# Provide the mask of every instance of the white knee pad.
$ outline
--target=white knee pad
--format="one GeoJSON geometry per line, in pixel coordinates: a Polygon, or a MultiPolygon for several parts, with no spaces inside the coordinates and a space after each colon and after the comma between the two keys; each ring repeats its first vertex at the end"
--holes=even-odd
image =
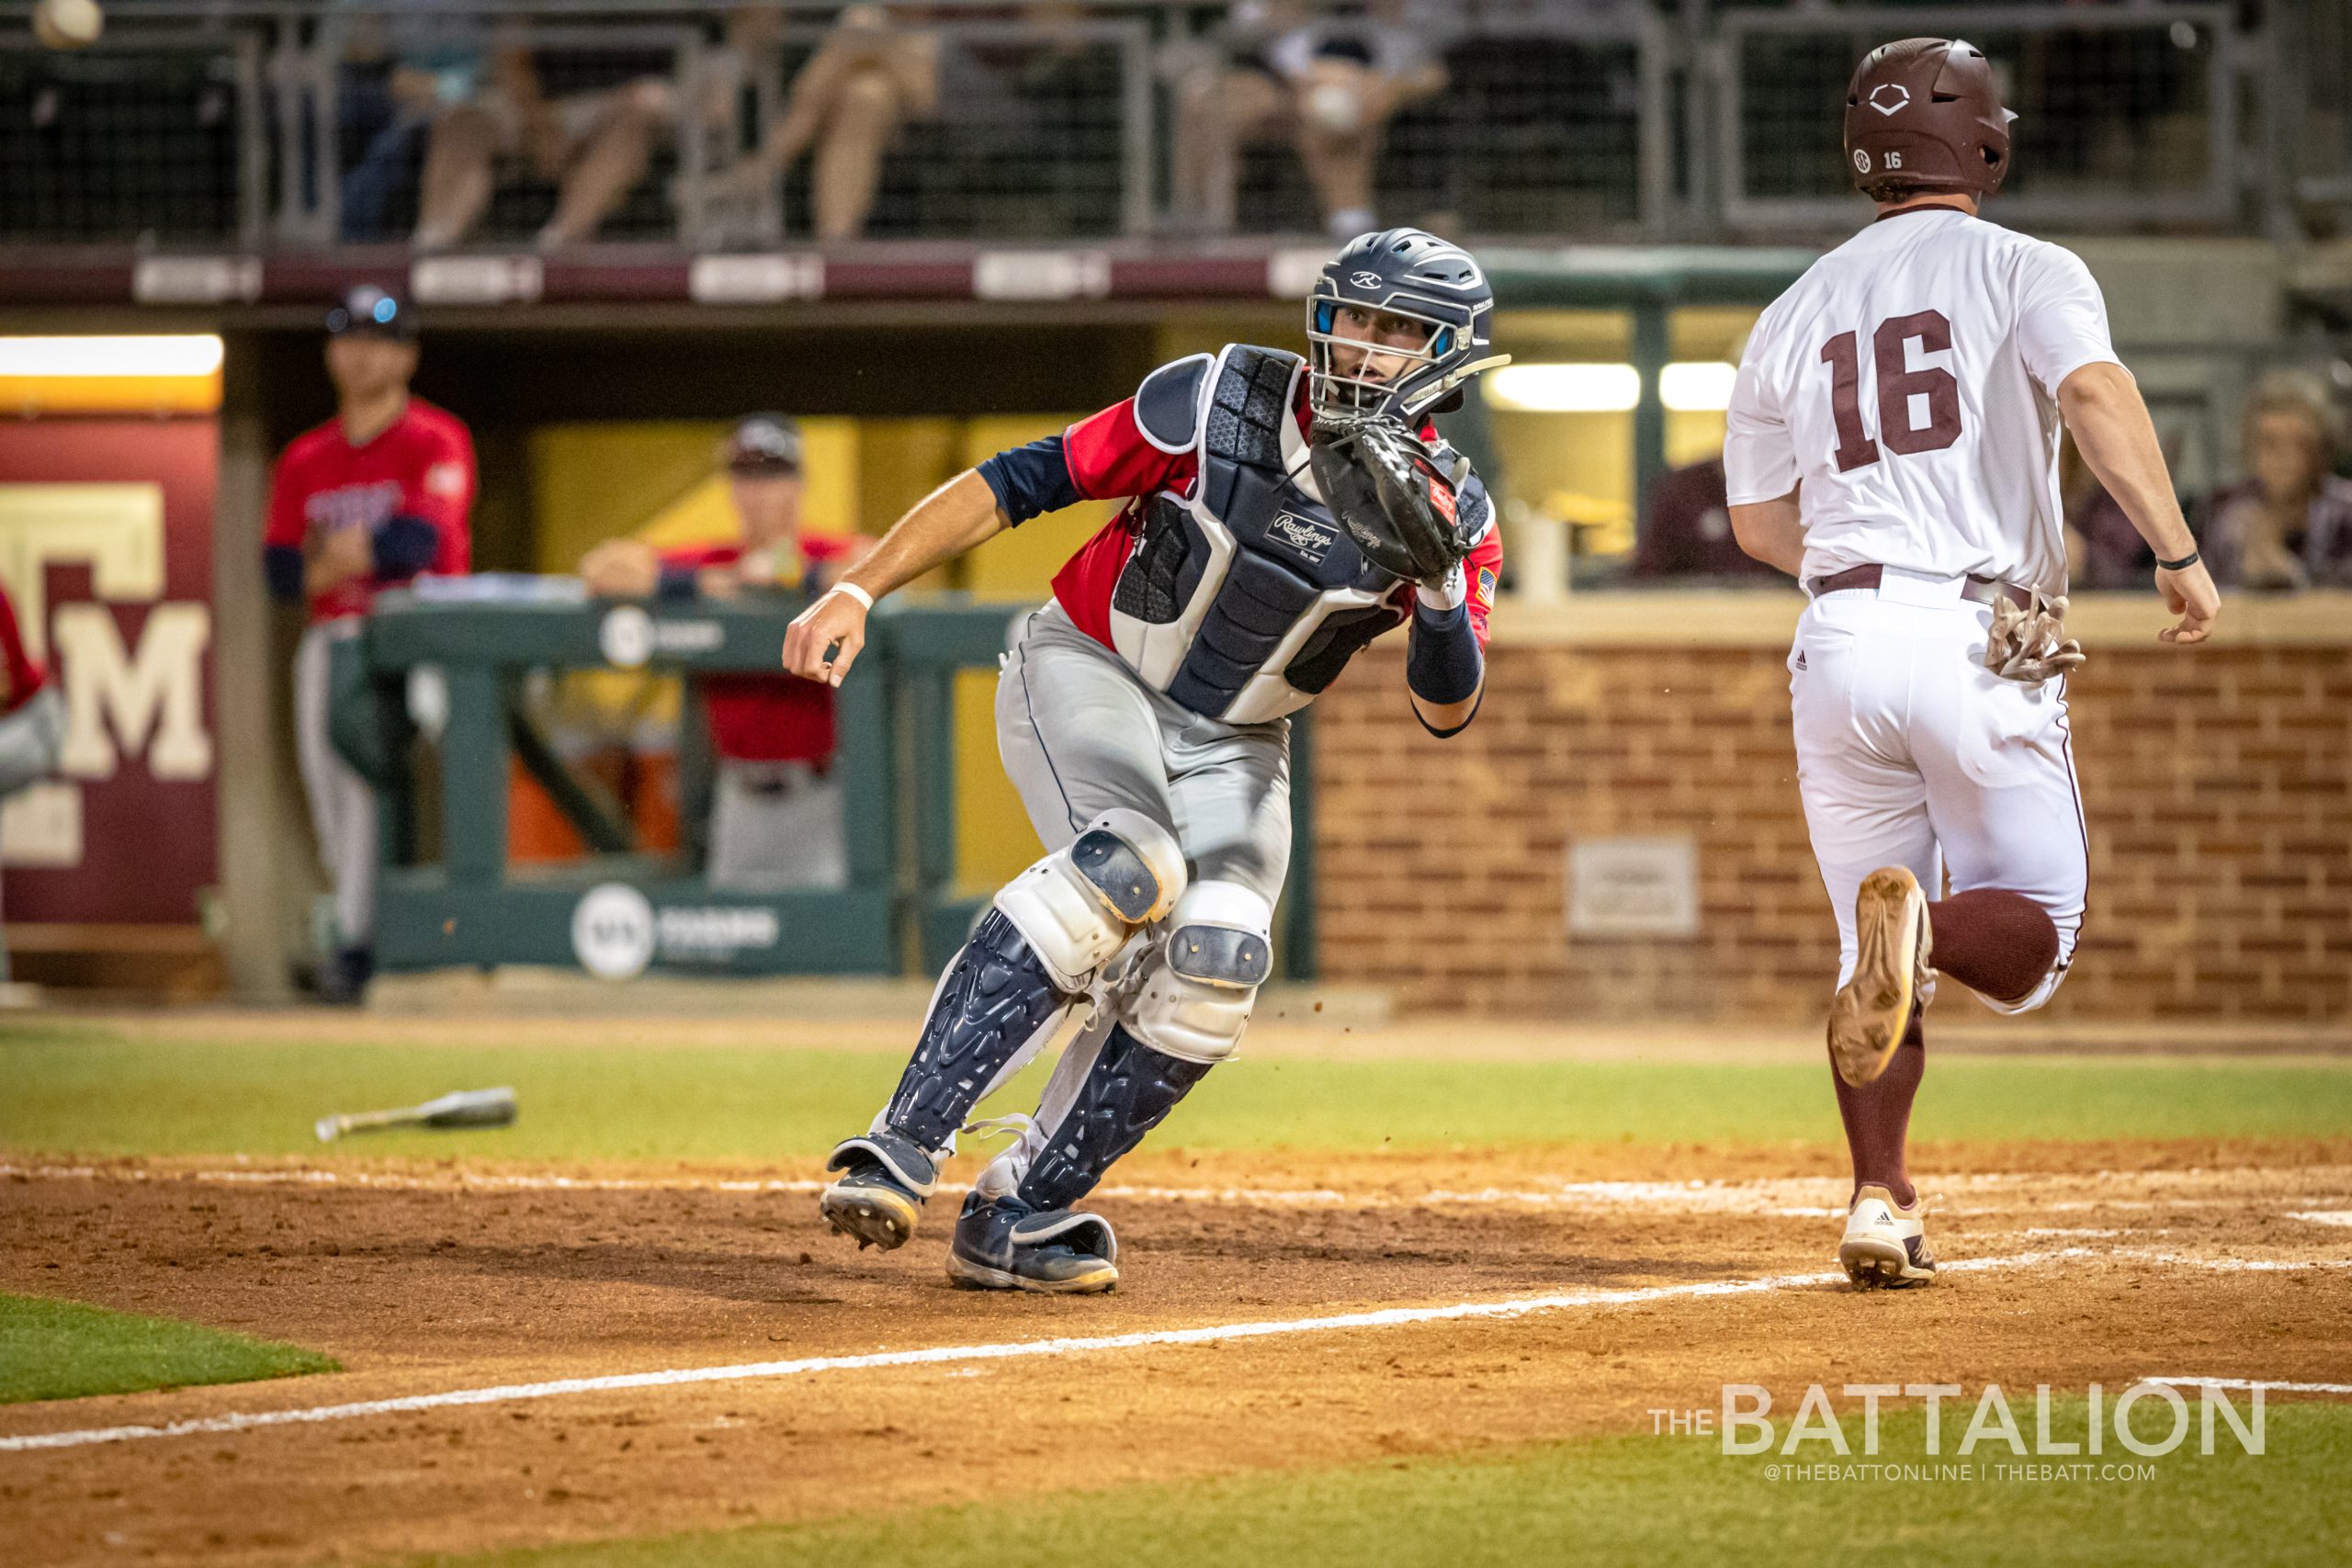
{"type": "Polygon", "coordinates": [[[1063,989],[1070,994],[1084,990],[1101,965],[1118,951],[1132,928],[1161,918],[1185,891],[1186,874],[1182,850],[1170,830],[1140,812],[1116,807],[1093,819],[1072,844],[1043,858],[997,894],[993,905],[1017,928],[1063,989]]]}
{"type": "Polygon", "coordinates": [[[1148,976],[1129,1009],[1128,1026],[1146,1044],[1181,1060],[1211,1065],[1229,1057],[1238,1045],[1254,1004],[1257,989],[1270,975],[1272,907],[1262,897],[1236,882],[1206,881],[1194,885],[1176,902],[1168,934],[1148,976]]]}

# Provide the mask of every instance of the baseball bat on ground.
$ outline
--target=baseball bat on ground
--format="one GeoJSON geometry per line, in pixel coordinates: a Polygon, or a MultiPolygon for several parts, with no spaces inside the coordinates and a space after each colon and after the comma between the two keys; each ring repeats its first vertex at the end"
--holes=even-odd
{"type": "Polygon", "coordinates": [[[313,1128],[320,1142],[330,1142],[347,1134],[403,1126],[421,1126],[438,1129],[504,1126],[515,1122],[517,1114],[516,1096],[511,1087],[454,1092],[413,1107],[328,1116],[318,1120],[313,1128]]]}

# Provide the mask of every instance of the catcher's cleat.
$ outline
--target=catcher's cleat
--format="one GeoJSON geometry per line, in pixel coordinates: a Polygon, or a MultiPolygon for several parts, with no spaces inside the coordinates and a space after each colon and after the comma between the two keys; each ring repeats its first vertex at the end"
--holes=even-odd
{"type": "Polygon", "coordinates": [[[1931,933],[1925,895],[1909,869],[1894,865],[1875,871],[1862,881],[1856,900],[1857,962],[1851,979],[1837,992],[1829,1013],[1826,1040],[1836,1072],[1846,1084],[1860,1088],[1880,1077],[1903,1038],[1913,1010],[1931,978],[1931,933]]]}
{"type": "Polygon", "coordinates": [[[1851,1205],[1838,1251],[1839,1264],[1859,1290],[1925,1287],[1935,1280],[1937,1264],[1923,1235],[1924,1200],[1917,1197],[1908,1208],[1896,1204],[1887,1187],[1872,1184],[1860,1188],[1851,1205]]]}
{"type": "Polygon", "coordinates": [[[922,1206],[936,1185],[936,1168],[932,1156],[907,1138],[886,1132],[843,1141],[828,1159],[826,1169],[842,1173],[820,1196],[820,1213],[834,1230],[857,1241],[861,1249],[874,1245],[888,1250],[902,1246],[912,1235],[922,1206]]]}
{"type": "Polygon", "coordinates": [[[1011,1195],[989,1200],[977,1190],[967,1197],[951,1243],[947,1262],[948,1278],[959,1288],[1075,1294],[1111,1292],[1118,1281],[1115,1238],[1108,1223],[1095,1214],[1057,1210],[1035,1211],[1011,1195]]]}

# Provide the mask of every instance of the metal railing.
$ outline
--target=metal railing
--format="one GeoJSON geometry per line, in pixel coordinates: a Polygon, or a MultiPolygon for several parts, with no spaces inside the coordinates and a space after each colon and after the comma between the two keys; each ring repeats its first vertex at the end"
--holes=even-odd
{"type": "MultiPolygon", "coordinates": [[[[293,249],[410,241],[427,205],[463,211],[437,245],[647,241],[702,251],[769,246],[813,235],[811,157],[763,157],[835,28],[832,6],[777,0],[747,32],[743,11],[641,0],[624,8],[581,0],[431,0],[405,6],[299,0],[120,0],[95,48],[51,52],[15,24],[25,0],[6,0],[0,40],[0,244],[100,243],[293,249]],[[592,223],[562,222],[597,157],[619,188],[594,201],[592,223]],[[451,189],[487,177],[488,193],[451,197],[451,189]]],[[[1435,221],[1472,235],[1686,240],[1835,231],[1854,219],[1838,142],[1843,85],[1856,58],[1876,41],[1925,31],[1962,32],[1992,54],[2018,115],[2016,172],[2003,200],[2011,221],[2077,230],[2175,227],[2288,233],[2312,210],[2352,206],[2352,0],[2268,7],[2253,31],[2230,4],[1851,6],[1488,0],[1408,13],[1445,82],[1387,117],[1373,169],[1383,220],[1435,221]]],[[[1198,126],[1177,103],[1188,72],[1273,72],[1256,43],[1167,0],[1098,0],[1006,21],[1001,9],[900,29],[923,56],[895,107],[860,232],[876,239],[1053,240],[1178,233],[1305,234],[1324,226],[1300,151],[1304,99],[1250,127],[1226,126],[1229,185],[1204,203],[1177,177],[1198,126]]]]}
{"type": "Polygon", "coordinates": [[[1841,108],[1846,84],[1862,53],[1891,38],[1923,35],[1964,36],[1991,57],[2018,118],[2013,133],[2014,171],[2000,197],[2008,220],[2094,228],[2176,223],[2224,226],[2237,214],[2236,38],[2228,5],[2148,5],[2125,7],[1843,7],[1835,11],[1739,12],[1724,17],[1720,39],[1722,97],[1718,130],[1724,220],[1735,230],[1818,228],[1849,220],[1855,209],[1842,159],[1841,108]]]}
{"type": "Polygon", "coordinates": [[[77,52],[50,51],[25,31],[0,32],[0,241],[44,243],[107,239],[263,243],[267,239],[265,179],[270,140],[264,104],[261,37],[251,31],[222,33],[141,28],[130,43],[77,52]]]}

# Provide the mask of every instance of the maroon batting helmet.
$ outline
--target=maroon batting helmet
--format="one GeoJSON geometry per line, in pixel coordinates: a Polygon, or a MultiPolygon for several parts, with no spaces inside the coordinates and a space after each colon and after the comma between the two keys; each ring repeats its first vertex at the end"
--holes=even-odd
{"type": "Polygon", "coordinates": [[[1917,37],[1883,45],[1863,58],[1849,85],[1844,118],[1844,145],[1857,187],[1882,202],[1913,192],[1956,192],[1986,197],[1997,191],[2007,170],[2010,152],[2009,123],[2017,117],[2001,103],[1990,62],[1980,50],[1962,40],[1917,37]]]}

